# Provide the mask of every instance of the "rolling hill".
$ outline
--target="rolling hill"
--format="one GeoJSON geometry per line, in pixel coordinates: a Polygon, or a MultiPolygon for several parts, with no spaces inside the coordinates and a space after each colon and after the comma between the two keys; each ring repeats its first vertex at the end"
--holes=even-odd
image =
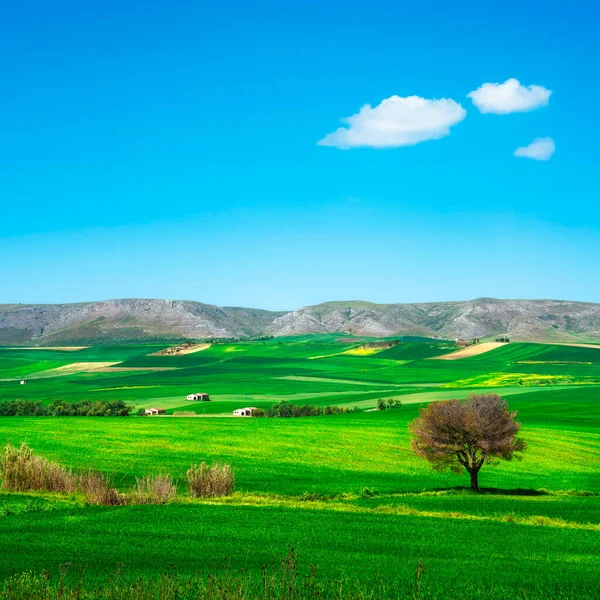
{"type": "Polygon", "coordinates": [[[470,338],[485,338],[505,334],[515,341],[539,341],[569,343],[600,342],[600,304],[551,300],[505,300],[481,298],[468,301],[403,304],[377,304],[361,301],[329,302],[289,312],[281,312],[233,307],[221,307],[190,301],[168,300],[125,299],[71,304],[45,304],[33,305],[11,304],[0,305],[0,345],[46,345],[72,343],[159,339],[206,338],[237,338],[268,335],[274,337],[313,333],[343,333],[360,336],[386,337],[401,335],[410,335],[451,339],[459,337],[470,338]]]}

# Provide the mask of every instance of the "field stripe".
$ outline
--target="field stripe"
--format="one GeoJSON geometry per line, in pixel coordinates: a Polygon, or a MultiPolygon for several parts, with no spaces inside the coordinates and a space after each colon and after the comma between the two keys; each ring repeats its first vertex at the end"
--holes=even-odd
{"type": "Polygon", "coordinates": [[[458,351],[448,354],[433,357],[429,360],[457,360],[483,354],[496,349],[507,344],[504,342],[484,342],[482,343],[473,345],[458,351]]]}
{"type": "Polygon", "coordinates": [[[596,349],[600,350],[600,345],[596,344],[580,343],[560,343],[556,344],[550,343],[550,345],[556,345],[572,347],[578,347],[596,349]]]}
{"type": "Polygon", "coordinates": [[[351,380],[330,378],[306,376],[295,376],[292,375],[288,376],[276,377],[275,379],[286,380],[310,382],[341,383],[359,386],[376,387],[383,387],[387,388],[396,387],[415,387],[415,384],[405,384],[385,383],[356,380],[351,380]]]}
{"type": "Polygon", "coordinates": [[[486,515],[466,513],[458,511],[441,511],[421,510],[405,505],[382,505],[371,508],[337,500],[300,500],[272,495],[266,496],[255,494],[236,494],[232,496],[209,500],[195,500],[194,503],[217,505],[252,506],[274,506],[284,508],[295,508],[369,514],[381,514],[401,516],[412,516],[429,518],[450,519],[507,523],[519,525],[583,530],[590,531],[600,531],[600,524],[594,523],[582,523],[544,516],[522,516],[512,513],[501,515],[486,515]]]}

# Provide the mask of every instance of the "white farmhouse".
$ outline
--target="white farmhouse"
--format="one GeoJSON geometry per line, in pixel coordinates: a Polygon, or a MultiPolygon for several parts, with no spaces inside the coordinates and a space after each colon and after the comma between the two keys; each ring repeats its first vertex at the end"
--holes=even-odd
{"type": "Polygon", "coordinates": [[[254,407],[246,407],[244,408],[238,409],[233,411],[233,415],[237,417],[251,417],[254,412],[258,408],[254,407]]]}
{"type": "Polygon", "coordinates": [[[186,396],[187,401],[188,400],[195,401],[210,401],[210,397],[208,393],[193,393],[186,396]]]}

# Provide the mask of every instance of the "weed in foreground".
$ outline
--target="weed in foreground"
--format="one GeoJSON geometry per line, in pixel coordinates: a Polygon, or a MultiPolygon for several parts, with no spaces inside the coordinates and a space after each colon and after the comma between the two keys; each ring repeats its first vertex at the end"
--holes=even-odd
{"type": "Polygon", "coordinates": [[[220,569],[214,568],[209,575],[196,574],[189,577],[181,577],[172,568],[154,577],[130,580],[121,564],[105,581],[86,581],[84,575],[73,578],[69,577],[69,565],[62,565],[58,576],[55,580],[45,571],[40,574],[26,572],[15,575],[6,580],[0,594],[0,600],[31,600],[38,597],[47,600],[367,600],[398,600],[406,597],[406,587],[382,586],[364,586],[350,579],[334,580],[318,579],[316,567],[310,566],[308,571],[299,568],[298,556],[294,548],[290,547],[287,555],[279,561],[275,560],[263,566],[259,577],[244,569],[237,571],[226,565],[220,569]]]}

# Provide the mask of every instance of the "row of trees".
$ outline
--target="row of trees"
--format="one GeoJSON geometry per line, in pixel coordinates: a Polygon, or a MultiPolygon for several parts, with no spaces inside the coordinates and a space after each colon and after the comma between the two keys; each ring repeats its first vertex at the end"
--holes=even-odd
{"type": "Polygon", "coordinates": [[[279,417],[286,418],[316,416],[338,414],[342,414],[350,412],[361,412],[358,407],[351,408],[335,406],[294,405],[288,401],[282,401],[275,404],[268,410],[256,409],[251,416],[256,417],[279,417]]]}
{"type": "Polygon", "coordinates": [[[121,400],[101,400],[95,401],[85,400],[78,402],[67,402],[63,400],[55,400],[46,406],[39,401],[25,400],[14,400],[10,401],[0,402],[0,416],[127,416],[132,412],[133,408],[121,400]]]}

